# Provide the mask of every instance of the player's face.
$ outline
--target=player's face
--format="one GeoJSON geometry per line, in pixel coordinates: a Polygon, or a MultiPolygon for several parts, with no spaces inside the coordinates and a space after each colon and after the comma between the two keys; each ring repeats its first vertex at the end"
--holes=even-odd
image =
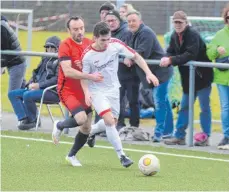
{"type": "Polygon", "coordinates": [[[79,20],[71,20],[70,24],[69,22],[69,27],[68,31],[70,34],[73,40],[77,42],[77,43],[81,43],[84,37],[85,30],[84,23],[81,19],[77,19],[79,20]]]}
{"type": "Polygon", "coordinates": [[[100,13],[100,19],[101,21],[105,21],[105,18],[106,14],[110,11],[106,10],[102,10],[100,13]]]}
{"type": "Polygon", "coordinates": [[[113,31],[117,30],[120,26],[120,21],[118,20],[116,16],[112,15],[108,15],[105,17],[105,21],[108,25],[111,31],[113,31]]]}
{"type": "Polygon", "coordinates": [[[95,37],[95,41],[96,45],[99,50],[106,50],[110,42],[111,35],[110,33],[107,35],[100,35],[99,37],[95,37]]]}
{"type": "Polygon", "coordinates": [[[185,29],[187,25],[187,22],[182,20],[175,20],[177,21],[173,21],[175,31],[178,33],[182,33],[185,29]]]}
{"type": "Polygon", "coordinates": [[[135,14],[130,14],[132,15],[128,15],[127,18],[128,26],[129,30],[133,33],[137,31],[138,31],[139,28],[142,22],[139,16],[135,14]]]}

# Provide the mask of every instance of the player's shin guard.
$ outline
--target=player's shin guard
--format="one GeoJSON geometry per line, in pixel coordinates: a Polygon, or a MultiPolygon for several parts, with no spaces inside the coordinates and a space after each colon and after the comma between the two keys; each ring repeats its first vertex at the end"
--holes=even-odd
{"type": "Polygon", "coordinates": [[[106,132],[108,140],[112,145],[117,153],[117,154],[120,159],[121,155],[125,155],[125,154],[123,150],[121,140],[119,136],[118,132],[115,126],[115,125],[111,126],[106,126],[106,132]]]}
{"type": "Polygon", "coordinates": [[[90,136],[91,135],[93,135],[106,131],[106,126],[103,119],[100,119],[97,123],[92,125],[91,128],[90,136]]]}
{"type": "Polygon", "coordinates": [[[65,128],[74,128],[78,126],[79,126],[74,118],[75,117],[69,117],[69,118],[64,120],[57,123],[57,127],[59,130],[63,130],[65,128]]]}
{"type": "Polygon", "coordinates": [[[78,151],[82,148],[87,141],[87,139],[89,135],[87,134],[83,134],[83,133],[79,131],[75,138],[75,140],[73,146],[68,155],[69,157],[74,156],[75,156],[78,151]]]}

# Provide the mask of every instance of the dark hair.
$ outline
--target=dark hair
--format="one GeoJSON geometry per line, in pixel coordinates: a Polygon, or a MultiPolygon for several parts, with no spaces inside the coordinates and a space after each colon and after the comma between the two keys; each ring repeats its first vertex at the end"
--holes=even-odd
{"type": "Polygon", "coordinates": [[[110,33],[110,29],[107,23],[103,22],[97,22],[99,23],[95,23],[97,24],[95,25],[93,30],[93,34],[95,37],[99,37],[101,35],[106,35],[110,33]]]}
{"type": "Polygon", "coordinates": [[[113,3],[109,2],[104,2],[106,3],[102,4],[99,10],[99,12],[100,14],[102,10],[109,10],[107,11],[112,10],[116,9],[116,7],[113,3]]]}
{"type": "Polygon", "coordinates": [[[66,25],[69,30],[70,28],[70,22],[73,20],[78,21],[76,20],[80,20],[84,21],[82,17],[80,16],[73,16],[68,19],[70,20],[68,20],[66,25]]]}
{"type": "Polygon", "coordinates": [[[227,16],[228,11],[229,13],[229,2],[224,9],[223,12],[222,16],[224,20],[225,24],[229,23],[228,22],[226,18],[227,16]]]}

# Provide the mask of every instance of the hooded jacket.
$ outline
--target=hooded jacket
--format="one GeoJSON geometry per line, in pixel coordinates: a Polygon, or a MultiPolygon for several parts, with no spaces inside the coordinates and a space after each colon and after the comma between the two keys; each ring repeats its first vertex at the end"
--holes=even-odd
{"type": "MultiPolygon", "coordinates": [[[[40,63],[37,68],[33,70],[33,74],[31,79],[30,80],[27,84],[28,85],[33,82],[35,83],[39,83],[39,85],[40,89],[44,89],[50,86],[57,84],[58,73],[58,69],[59,63],[57,58],[55,58],[43,57],[40,63]]],[[[54,36],[48,38],[45,44],[45,46],[50,45],[55,46],[57,49],[58,50],[60,42],[60,40],[58,37],[54,36]]]]}
{"type": "MultiPolygon", "coordinates": [[[[8,50],[21,51],[21,47],[17,37],[15,33],[8,23],[5,17],[3,16],[1,16],[1,50],[8,50]]],[[[25,57],[24,56],[14,55],[6,55],[1,54],[1,67],[10,67],[21,64],[25,61],[25,57]]]]}
{"type": "MultiPolygon", "coordinates": [[[[129,32],[129,34],[127,40],[127,44],[137,52],[145,59],[151,59],[160,60],[165,54],[164,50],[163,50],[158,41],[156,35],[151,28],[143,24],[141,24],[139,28],[135,33],[129,32]]],[[[160,84],[165,82],[169,80],[172,76],[173,72],[173,67],[171,66],[164,68],[163,68],[158,65],[148,65],[151,71],[159,80],[160,84]]],[[[148,88],[153,87],[153,84],[149,84],[146,80],[146,76],[142,69],[137,65],[135,65],[137,73],[144,87],[144,88],[148,88]]]]}

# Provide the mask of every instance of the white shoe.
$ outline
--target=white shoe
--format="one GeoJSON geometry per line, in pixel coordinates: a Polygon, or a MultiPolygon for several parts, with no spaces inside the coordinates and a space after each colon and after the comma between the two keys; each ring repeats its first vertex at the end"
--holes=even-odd
{"type": "Polygon", "coordinates": [[[52,139],[55,145],[59,143],[60,138],[62,131],[57,128],[57,123],[60,121],[54,121],[52,135],[52,139]]]}
{"type": "Polygon", "coordinates": [[[71,164],[71,165],[75,167],[76,166],[82,166],[82,165],[77,159],[75,156],[69,157],[67,154],[66,158],[65,158],[67,162],[71,164]]]}

